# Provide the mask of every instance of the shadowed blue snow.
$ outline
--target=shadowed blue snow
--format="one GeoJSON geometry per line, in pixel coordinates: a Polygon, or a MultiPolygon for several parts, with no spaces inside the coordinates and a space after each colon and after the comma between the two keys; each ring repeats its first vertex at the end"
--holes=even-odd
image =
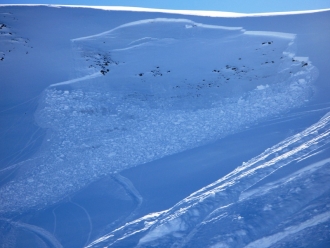
{"type": "Polygon", "coordinates": [[[295,34],[249,31],[239,28],[205,25],[182,19],[152,19],[127,24],[104,33],[72,40],[72,45],[75,55],[77,79],[56,84],[45,90],[36,115],[37,124],[49,130],[43,149],[38,155],[17,165],[29,170],[22,169],[15,179],[0,188],[1,201],[0,212],[7,213],[42,207],[58,201],[69,194],[75,192],[91,182],[107,174],[119,172],[125,169],[208,143],[235,132],[264,119],[303,105],[310,99],[313,91],[312,83],[315,78],[315,68],[307,58],[295,57],[295,34]]]}
{"type": "MultiPolygon", "coordinates": [[[[268,149],[265,152],[245,163],[224,177],[187,197],[168,210],[148,215],[126,224],[92,243],[89,247],[103,247],[107,244],[111,247],[120,247],[130,242],[140,247],[245,247],[272,247],[276,244],[280,246],[293,242],[299,246],[303,244],[303,239],[293,241],[293,236],[307,229],[306,236],[313,237],[313,230],[317,232],[316,236],[322,240],[322,231],[318,230],[322,224],[327,225],[330,221],[329,186],[330,172],[329,168],[330,157],[313,163],[308,158],[329,148],[330,113],[327,113],[320,121],[298,134],[291,137],[268,149]],[[286,177],[269,182],[269,176],[281,168],[292,166],[293,163],[298,163],[302,168],[286,177]],[[304,165],[304,160],[308,160],[308,165],[304,165]]],[[[323,238],[327,239],[325,232],[323,238]]]]}

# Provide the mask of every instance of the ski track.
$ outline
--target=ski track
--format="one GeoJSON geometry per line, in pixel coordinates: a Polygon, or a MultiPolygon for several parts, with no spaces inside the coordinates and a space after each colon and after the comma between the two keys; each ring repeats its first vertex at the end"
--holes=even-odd
{"type": "Polygon", "coordinates": [[[55,236],[50,233],[46,230],[37,226],[32,225],[20,222],[17,222],[7,219],[0,218],[0,220],[13,226],[20,229],[26,230],[33,233],[42,239],[47,242],[48,245],[50,245],[50,247],[58,248],[62,248],[63,247],[59,241],[55,238],[55,236]]]}
{"type": "Polygon", "coordinates": [[[124,177],[118,173],[113,175],[114,180],[118,182],[118,184],[120,184],[133,199],[137,204],[137,205],[134,210],[130,213],[128,217],[124,218],[126,219],[121,222],[126,223],[132,220],[141,206],[143,202],[143,198],[136,188],[135,188],[133,184],[128,178],[124,177]]]}
{"type": "Polygon", "coordinates": [[[69,202],[70,202],[75,205],[83,211],[86,215],[89,225],[89,230],[86,240],[84,247],[85,246],[90,242],[91,234],[93,230],[93,226],[92,221],[88,212],[84,207],[77,203],[71,200],[73,199],[69,198],[69,202]]]}

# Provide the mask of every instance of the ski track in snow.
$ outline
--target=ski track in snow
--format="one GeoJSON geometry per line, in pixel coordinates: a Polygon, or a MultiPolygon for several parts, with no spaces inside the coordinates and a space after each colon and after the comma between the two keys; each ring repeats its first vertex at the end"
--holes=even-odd
{"type": "Polygon", "coordinates": [[[137,211],[138,211],[142,204],[143,200],[143,198],[134,186],[132,182],[127,178],[122,176],[119,174],[114,174],[113,179],[115,180],[121,185],[137,204],[137,205],[134,210],[130,213],[130,215],[125,218],[126,219],[121,222],[127,223],[126,222],[133,220],[135,216],[137,211]]]}
{"type": "MultiPolygon", "coordinates": [[[[18,171],[17,177],[0,188],[0,213],[4,215],[25,211],[32,208],[41,208],[58,201],[105,175],[119,172],[125,169],[205,144],[245,128],[257,122],[280,114],[305,104],[312,96],[315,77],[315,68],[307,58],[298,58],[294,57],[295,35],[279,33],[253,32],[238,28],[205,25],[182,19],[154,19],[130,23],[97,35],[72,40],[75,57],[78,78],[52,85],[44,93],[35,119],[40,126],[49,130],[42,150],[31,160],[27,160],[17,165],[18,171]]],[[[173,225],[182,227],[176,221],[173,225]]]]}
{"type": "Polygon", "coordinates": [[[48,245],[50,245],[50,247],[58,248],[62,248],[63,247],[59,241],[57,240],[55,236],[50,233],[46,230],[40,227],[24,223],[20,222],[17,222],[7,219],[0,218],[0,221],[4,222],[19,229],[26,230],[34,234],[39,237],[43,240],[47,242],[48,245]]]}

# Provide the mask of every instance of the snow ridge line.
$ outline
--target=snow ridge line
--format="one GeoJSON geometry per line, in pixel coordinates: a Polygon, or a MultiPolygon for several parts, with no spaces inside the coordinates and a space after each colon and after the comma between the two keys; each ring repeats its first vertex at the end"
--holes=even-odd
{"type": "Polygon", "coordinates": [[[243,32],[245,30],[241,27],[230,27],[226,26],[210,25],[199,23],[194,22],[188,19],[182,19],[162,18],[156,18],[154,19],[149,19],[141,20],[124,24],[117,27],[113,29],[94,35],[83,37],[76,38],[71,40],[72,42],[79,41],[87,39],[91,39],[102,36],[107,35],[115,31],[123,28],[135,26],[145,24],[161,22],[178,23],[189,23],[196,26],[204,28],[212,29],[233,30],[239,30],[243,32]]]}
{"type": "Polygon", "coordinates": [[[49,85],[50,88],[58,86],[66,85],[76,83],[78,82],[87,80],[102,76],[103,75],[99,72],[98,72],[96,73],[95,73],[82,77],[74,79],[61,82],[49,85]]]}
{"type": "Polygon", "coordinates": [[[63,8],[84,8],[104,10],[111,11],[120,11],[143,12],[152,12],[170,14],[190,15],[195,16],[218,17],[236,18],[243,17],[250,17],[271,16],[290,15],[305,14],[316,13],[321,12],[330,11],[330,9],[305,10],[295,11],[277,12],[255,13],[248,13],[226,12],[221,11],[199,10],[182,10],[164,9],[148,8],[140,7],[118,6],[97,6],[75,5],[67,5],[45,4],[0,4],[0,7],[20,6],[23,7],[38,7],[38,6],[42,7],[63,8]]]}

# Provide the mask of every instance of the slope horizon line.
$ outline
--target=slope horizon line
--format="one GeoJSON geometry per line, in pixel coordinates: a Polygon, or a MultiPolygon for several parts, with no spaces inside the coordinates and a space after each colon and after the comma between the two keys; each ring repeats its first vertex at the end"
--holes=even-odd
{"type": "Polygon", "coordinates": [[[194,16],[220,17],[249,17],[268,16],[289,15],[306,14],[322,12],[330,11],[330,8],[323,9],[307,10],[292,11],[274,12],[252,13],[244,13],[223,11],[203,10],[185,10],[165,9],[153,8],[139,7],[119,6],[115,6],[81,5],[74,5],[52,4],[0,4],[0,7],[20,6],[23,7],[47,7],[60,8],[64,7],[69,8],[86,8],[103,10],[110,11],[121,11],[144,12],[154,12],[170,14],[195,15],[194,16]]]}

